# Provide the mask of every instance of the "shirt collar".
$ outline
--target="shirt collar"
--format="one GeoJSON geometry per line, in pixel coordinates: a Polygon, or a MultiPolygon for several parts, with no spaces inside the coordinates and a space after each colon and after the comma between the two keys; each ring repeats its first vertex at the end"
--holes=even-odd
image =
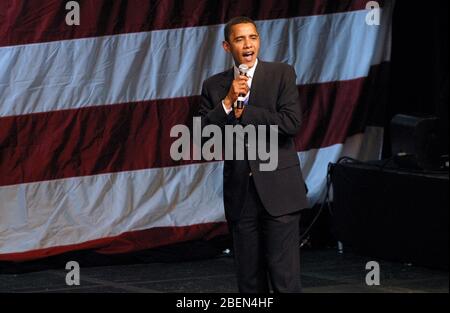
{"type": "MultiPolygon", "coordinates": [[[[254,77],[254,73],[256,68],[258,64],[258,59],[256,59],[255,64],[248,70],[247,75],[248,77],[252,79],[254,77]]],[[[239,71],[238,66],[237,68],[235,64],[234,67],[234,73],[235,77],[238,77],[239,75],[239,71]]]]}

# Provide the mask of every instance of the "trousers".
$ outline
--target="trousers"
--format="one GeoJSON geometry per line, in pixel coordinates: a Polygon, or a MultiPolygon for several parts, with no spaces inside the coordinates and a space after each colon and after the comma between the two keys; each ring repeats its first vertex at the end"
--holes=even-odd
{"type": "Polygon", "coordinates": [[[300,218],[300,212],[276,217],[267,213],[259,197],[255,186],[252,177],[249,177],[249,184],[240,218],[229,222],[230,229],[233,241],[234,257],[236,266],[239,291],[243,293],[269,293],[271,284],[274,293],[301,293],[300,268],[299,226],[300,218]]]}

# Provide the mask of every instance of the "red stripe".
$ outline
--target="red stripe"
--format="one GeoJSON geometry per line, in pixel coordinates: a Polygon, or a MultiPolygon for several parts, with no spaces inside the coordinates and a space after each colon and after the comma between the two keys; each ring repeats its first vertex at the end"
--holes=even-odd
{"type": "Polygon", "coordinates": [[[368,77],[344,81],[305,85],[299,87],[299,93],[304,110],[301,129],[296,139],[297,151],[306,151],[312,149],[317,149],[345,142],[347,137],[363,132],[367,126],[384,126],[388,101],[390,62],[371,67],[368,77]]]}
{"type": "Polygon", "coordinates": [[[21,183],[114,172],[181,165],[193,162],[174,162],[170,156],[170,147],[175,138],[170,138],[170,131],[173,126],[179,124],[192,125],[192,118],[199,102],[199,96],[114,105],[107,105],[78,109],[48,112],[0,118],[0,186],[21,183]]]}
{"type": "MultiPolygon", "coordinates": [[[[70,110],[48,112],[0,118],[0,186],[80,176],[190,164],[194,161],[173,161],[170,156],[170,146],[177,138],[170,138],[170,130],[174,125],[181,124],[192,126],[192,118],[198,107],[200,100],[198,96],[113,105],[106,105],[70,110]]],[[[387,74],[388,63],[374,67],[369,77],[346,81],[300,86],[299,90],[305,110],[302,128],[297,139],[298,152],[344,142],[348,136],[362,132],[367,125],[373,125],[375,121],[370,121],[375,116],[383,117],[382,112],[372,112],[374,108],[386,108],[382,95],[388,90],[384,85],[387,80],[380,79],[387,74]]]]}
{"type": "MultiPolygon", "coordinates": [[[[0,5],[0,47],[5,46],[108,35],[198,26],[220,24],[224,23],[232,17],[240,15],[248,16],[256,20],[284,18],[344,12],[365,9],[367,0],[341,0],[337,1],[321,0],[296,1],[284,0],[269,0],[263,1],[257,0],[241,1],[225,0],[221,1],[193,0],[178,1],[174,0],[157,1],[139,0],[78,0],[80,7],[80,26],[68,26],[65,21],[66,15],[69,11],[65,9],[65,4],[69,1],[55,0],[1,0],[0,5]]],[[[381,6],[383,1],[379,1],[381,6]]]]}
{"type": "Polygon", "coordinates": [[[20,262],[38,259],[60,254],[71,251],[90,249],[96,250],[96,252],[106,254],[115,254],[143,250],[181,242],[201,239],[208,240],[216,236],[228,233],[227,223],[223,222],[221,223],[209,223],[178,227],[161,227],[138,231],[124,233],[118,236],[99,239],[77,244],[53,247],[17,253],[0,254],[0,261],[13,261],[20,262]]]}

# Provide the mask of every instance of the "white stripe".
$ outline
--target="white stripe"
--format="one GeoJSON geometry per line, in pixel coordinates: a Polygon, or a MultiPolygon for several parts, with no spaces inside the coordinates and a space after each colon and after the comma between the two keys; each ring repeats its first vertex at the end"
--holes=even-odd
{"type": "MultiPolygon", "coordinates": [[[[156,227],[184,226],[196,224],[224,221],[223,204],[223,162],[202,164],[88,176],[0,187],[0,254],[22,252],[51,247],[81,243],[92,240],[115,236],[125,232],[149,229],[156,227]]],[[[357,157],[364,136],[358,135],[349,139],[345,145],[336,145],[299,154],[309,190],[310,205],[317,202],[324,189],[328,162],[335,162],[345,150],[349,151],[349,155],[357,157]]],[[[367,134],[380,146],[379,140],[382,129],[374,129],[367,134]]]]}
{"type": "MultiPolygon", "coordinates": [[[[231,58],[225,54],[221,46],[223,25],[204,27],[197,27],[128,34],[7,47],[0,48],[0,116],[8,116],[100,105],[200,95],[202,80],[231,66],[231,58]]],[[[294,65],[298,76],[297,83],[304,84],[353,79],[367,76],[370,66],[390,60],[391,8],[388,1],[383,13],[381,26],[368,26],[365,22],[366,11],[358,11],[325,15],[261,21],[257,22],[262,42],[260,58],[264,60],[286,62],[294,65]]]]}
{"type": "Polygon", "coordinates": [[[0,187],[0,238],[0,254],[25,251],[42,248],[80,243],[86,241],[118,235],[125,232],[148,229],[156,227],[185,226],[195,224],[224,221],[223,205],[218,199],[222,197],[222,172],[223,166],[221,162],[206,164],[106,174],[0,187]]]}

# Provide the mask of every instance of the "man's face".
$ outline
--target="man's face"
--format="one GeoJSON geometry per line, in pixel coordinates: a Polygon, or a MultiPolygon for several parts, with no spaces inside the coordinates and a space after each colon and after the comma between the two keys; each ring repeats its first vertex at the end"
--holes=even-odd
{"type": "Polygon", "coordinates": [[[258,55],[260,46],[260,42],[259,35],[257,31],[255,26],[251,23],[242,23],[240,24],[236,24],[231,27],[230,34],[228,41],[223,41],[223,47],[226,51],[231,53],[235,63],[237,67],[241,64],[246,64],[250,68],[254,65],[258,55]]]}

